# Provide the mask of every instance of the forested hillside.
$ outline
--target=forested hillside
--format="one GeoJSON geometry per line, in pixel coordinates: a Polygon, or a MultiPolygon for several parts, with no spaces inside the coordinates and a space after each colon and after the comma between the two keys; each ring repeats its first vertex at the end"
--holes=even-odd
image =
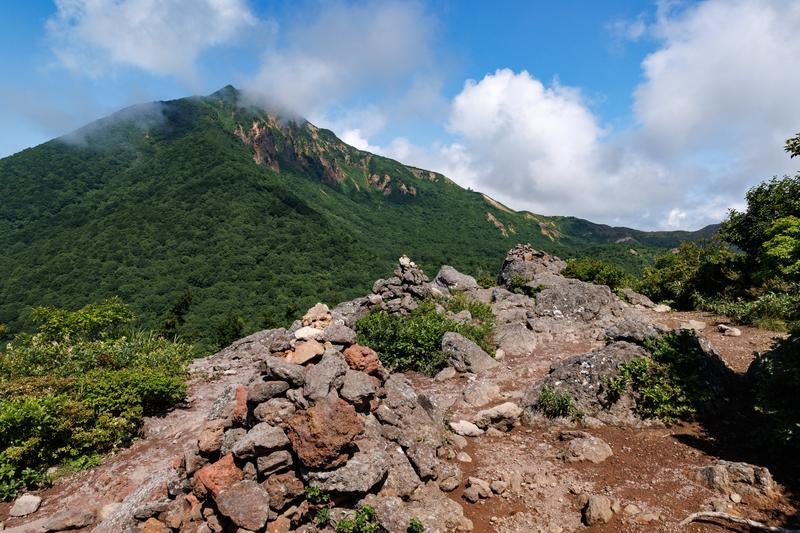
{"type": "Polygon", "coordinates": [[[362,294],[373,280],[388,272],[398,256],[405,253],[430,270],[447,263],[473,275],[496,271],[505,250],[520,241],[568,258],[588,254],[613,261],[636,273],[659,252],[707,233],[667,232],[650,233],[598,225],[576,218],[543,216],[513,211],[483,195],[462,188],[440,174],[417,169],[347,146],[331,132],[302,121],[285,121],[262,110],[244,105],[240,93],[230,86],[211,95],[136,106],[89,125],[69,135],[0,160],[0,319],[13,332],[26,328],[30,306],[51,305],[72,309],[116,295],[131,306],[147,326],[195,339],[208,340],[283,322],[320,299],[331,303],[362,294]]]}

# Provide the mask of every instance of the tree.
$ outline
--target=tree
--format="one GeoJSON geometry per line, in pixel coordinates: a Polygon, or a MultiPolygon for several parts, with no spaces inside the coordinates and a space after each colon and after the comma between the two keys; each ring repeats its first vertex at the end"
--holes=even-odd
{"type": "Polygon", "coordinates": [[[244,328],[245,327],[243,319],[239,316],[230,312],[225,318],[218,322],[215,328],[215,333],[214,340],[219,349],[226,347],[243,336],[244,328]]]}
{"type": "Polygon", "coordinates": [[[764,254],[771,262],[770,266],[791,280],[800,281],[800,218],[793,216],[787,216],[775,221],[768,234],[771,238],[763,244],[764,254]]]}
{"type": "Polygon", "coordinates": [[[792,158],[800,155],[800,132],[797,135],[787,140],[785,146],[785,150],[789,153],[792,158]]]}
{"type": "Polygon", "coordinates": [[[177,299],[166,316],[162,328],[162,335],[167,338],[175,338],[177,334],[177,330],[185,323],[185,318],[192,303],[193,297],[191,288],[187,288],[177,299]]]}

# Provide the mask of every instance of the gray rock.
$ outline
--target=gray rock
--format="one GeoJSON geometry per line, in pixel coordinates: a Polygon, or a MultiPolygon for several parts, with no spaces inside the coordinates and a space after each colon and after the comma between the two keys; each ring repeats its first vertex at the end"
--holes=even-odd
{"type": "Polygon", "coordinates": [[[235,444],[232,451],[237,458],[244,459],[249,458],[289,446],[289,441],[283,429],[261,422],[248,431],[249,432],[235,444]]]}
{"type": "Polygon", "coordinates": [[[425,395],[418,395],[411,384],[403,374],[391,374],[384,384],[385,397],[374,413],[375,417],[382,423],[381,432],[384,437],[396,442],[406,449],[416,442],[440,442],[443,432],[443,412],[436,409],[425,395]]]}
{"type": "Polygon", "coordinates": [[[137,520],[144,521],[159,514],[168,510],[173,500],[163,499],[162,500],[150,501],[136,507],[133,513],[133,517],[137,520]]]}
{"type": "Polygon", "coordinates": [[[448,332],[443,336],[442,343],[442,349],[448,357],[448,363],[460,372],[468,372],[479,373],[489,369],[497,367],[500,364],[490,356],[476,344],[462,335],[452,332],[448,332]]]}
{"type": "Polygon", "coordinates": [[[471,503],[476,503],[480,501],[480,493],[478,487],[474,486],[471,486],[466,488],[463,492],[463,498],[471,503]]]}
{"type": "Polygon", "coordinates": [[[347,370],[344,377],[340,392],[340,396],[351,403],[358,405],[362,404],[375,394],[375,388],[372,379],[365,373],[355,370],[347,370]]]}
{"type": "Polygon", "coordinates": [[[737,337],[741,336],[742,333],[741,330],[735,327],[729,326],[725,324],[719,324],[718,329],[724,336],[737,337]]]}
{"type": "Polygon", "coordinates": [[[296,410],[296,406],[291,400],[284,398],[273,398],[260,404],[254,409],[253,413],[256,419],[262,422],[277,426],[283,424],[293,415],[296,410]]]}
{"type": "Polygon", "coordinates": [[[381,298],[377,297],[374,302],[369,298],[363,297],[338,304],[331,312],[334,322],[341,321],[345,326],[353,328],[358,319],[364,317],[368,313],[371,306],[379,303],[381,298]]]}
{"type": "Polygon", "coordinates": [[[467,385],[463,392],[463,398],[465,402],[473,406],[478,407],[485,405],[497,398],[500,393],[500,389],[497,384],[483,380],[475,380],[467,385]]]}
{"type": "Polygon", "coordinates": [[[434,285],[444,292],[450,289],[465,291],[479,289],[479,285],[473,277],[459,272],[454,268],[450,266],[444,265],[440,269],[433,281],[434,285]]]}
{"type": "Polygon", "coordinates": [[[590,495],[587,503],[583,510],[583,521],[588,526],[608,523],[613,518],[613,512],[611,506],[611,501],[608,497],[601,495],[590,495]]]}
{"type": "Polygon", "coordinates": [[[231,452],[236,443],[248,433],[244,428],[233,428],[225,431],[220,449],[220,454],[224,455],[231,452]]]}
{"type": "Polygon", "coordinates": [[[621,292],[625,300],[629,303],[635,306],[648,309],[653,309],[656,304],[646,296],[635,291],[629,288],[623,288],[621,292]]]}
{"type": "Polygon", "coordinates": [[[408,458],[399,446],[394,446],[387,449],[388,457],[388,474],[384,483],[381,488],[379,495],[384,496],[398,496],[402,498],[409,498],[422,483],[422,482],[411,464],[408,458]]]}
{"type": "Polygon", "coordinates": [[[337,351],[328,349],[324,354],[320,362],[307,370],[306,375],[306,381],[303,392],[306,397],[312,400],[319,400],[327,397],[330,392],[337,389],[341,385],[342,379],[349,368],[343,356],[337,351]]]}
{"type": "Polygon", "coordinates": [[[491,408],[480,411],[476,414],[473,420],[474,424],[483,430],[492,427],[504,431],[510,430],[519,420],[523,411],[518,405],[512,402],[506,402],[491,408]]]}
{"type": "Polygon", "coordinates": [[[325,328],[322,339],[326,342],[330,342],[333,344],[348,346],[356,343],[357,337],[356,332],[352,329],[342,324],[334,323],[325,328]]]}
{"type": "Polygon", "coordinates": [[[24,494],[17,498],[14,503],[9,512],[9,516],[14,517],[19,517],[26,516],[35,512],[39,509],[42,499],[41,497],[31,494],[24,494]]]}
{"type": "Polygon", "coordinates": [[[495,337],[495,341],[501,350],[508,356],[520,357],[531,355],[537,344],[536,335],[523,324],[519,323],[501,324],[496,328],[495,337]]]}
{"type": "Polygon", "coordinates": [[[355,454],[341,467],[334,470],[322,471],[304,471],[304,477],[307,484],[317,486],[326,491],[353,494],[365,494],[386,477],[389,466],[388,454],[381,450],[372,450],[366,452],[360,451],[355,454]]]}
{"type": "Polygon", "coordinates": [[[299,387],[304,385],[305,381],[305,374],[306,370],[303,366],[290,363],[281,357],[267,356],[264,361],[264,371],[265,375],[272,379],[286,381],[294,387],[299,387]]]}
{"type": "Polygon", "coordinates": [[[263,475],[268,476],[282,471],[289,467],[294,463],[291,454],[285,450],[279,450],[266,455],[258,456],[256,463],[257,471],[263,475]]]}
{"type": "Polygon", "coordinates": [[[505,285],[515,278],[521,278],[527,281],[533,280],[543,274],[558,274],[566,267],[566,263],[557,257],[535,249],[527,244],[519,244],[509,251],[505,259],[498,277],[498,283],[505,285]]]}
{"type": "Polygon", "coordinates": [[[215,499],[218,508],[221,514],[230,518],[233,523],[242,528],[253,531],[263,528],[268,520],[270,499],[268,494],[257,482],[250,480],[245,480],[236,483],[220,493],[215,499]]]}
{"type": "Polygon", "coordinates": [[[457,373],[454,367],[448,366],[443,369],[436,374],[434,378],[436,382],[442,382],[450,379],[456,376],[457,373]]]}
{"type": "Polygon", "coordinates": [[[406,450],[406,454],[413,466],[419,477],[424,481],[435,478],[440,461],[437,457],[437,446],[429,443],[421,442],[423,443],[415,443],[406,450]]]}
{"type": "Polygon", "coordinates": [[[412,498],[406,501],[397,496],[382,496],[371,494],[367,495],[361,502],[365,505],[369,505],[374,509],[376,518],[383,528],[389,533],[406,533],[409,522],[413,518],[420,520],[427,532],[472,531],[473,527],[471,521],[465,518],[461,506],[432,484],[419,487],[412,498]]]}
{"type": "Polygon", "coordinates": [[[445,462],[440,462],[437,469],[436,475],[438,482],[439,488],[445,492],[449,492],[456,489],[461,484],[462,474],[461,470],[456,464],[445,462]]]}
{"type": "Polygon", "coordinates": [[[57,532],[83,528],[95,522],[95,516],[94,512],[78,510],[65,510],[55,514],[46,520],[42,527],[49,532],[57,532]]]}
{"type": "Polygon", "coordinates": [[[707,325],[705,322],[691,319],[687,321],[680,324],[680,329],[699,331],[701,331],[705,329],[707,325]]]}
{"type": "Polygon", "coordinates": [[[698,469],[696,476],[698,481],[709,488],[728,494],[733,493],[748,495],[768,497],[774,494],[776,488],[775,483],[768,469],[742,462],[732,462],[719,460],[717,464],[698,469]]]}
{"type": "Polygon", "coordinates": [[[601,463],[614,454],[609,445],[601,439],[584,432],[578,431],[563,431],[560,439],[568,441],[566,447],[560,455],[566,462],[575,462],[588,461],[594,463],[601,463]]]}
{"type": "Polygon", "coordinates": [[[467,480],[467,488],[475,488],[479,497],[484,499],[489,498],[492,494],[491,488],[489,483],[481,478],[473,477],[469,477],[467,480]]]}
{"type": "Polygon", "coordinates": [[[282,394],[289,389],[289,384],[285,381],[260,381],[249,386],[247,398],[249,402],[258,404],[266,401],[274,397],[282,394]]]}
{"type": "Polygon", "coordinates": [[[477,425],[465,420],[461,420],[456,422],[450,422],[449,425],[452,431],[458,435],[466,437],[475,437],[479,436],[484,433],[484,430],[480,429],[477,425]]]}
{"type": "Polygon", "coordinates": [[[643,342],[645,338],[656,336],[663,333],[667,330],[642,318],[638,319],[631,317],[627,317],[615,322],[607,328],[603,334],[603,337],[612,341],[618,341],[620,340],[639,343],[643,342]]]}

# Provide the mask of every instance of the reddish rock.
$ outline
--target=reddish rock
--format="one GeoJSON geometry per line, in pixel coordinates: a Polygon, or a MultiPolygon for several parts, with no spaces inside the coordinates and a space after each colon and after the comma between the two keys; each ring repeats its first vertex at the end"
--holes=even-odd
{"type": "Polygon", "coordinates": [[[287,435],[296,454],[305,467],[320,469],[336,468],[345,462],[348,457],[346,450],[356,436],[363,431],[364,426],[353,406],[333,395],[317,403],[311,408],[295,413],[287,423],[287,435]]]}
{"type": "Polygon", "coordinates": [[[224,455],[219,461],[203,467],[195,474],[195,478],[216,497],[223,491],[235,483],[243,479],[243,473],[234,463],[232,454],[224,455]]]}
{"type": "Polygon", "coordinates": [[[310,339],[303,343],[296,346],[293,352],[287,354],[286,361],[293,364],[303,365],[318,356],[324,353],[325,349],[323,345],[316,340],[310,339]]]}
{"type": "Polygon", "coordinates": [[[290,471],[285,473],[271,476],[261,485],[269,495],[270,507],[276,511],[281,511],[291,502],[304,493],[304,485],[302,481],[297,478],[294,472],[290,471]]]}
{"type": "Polygon", "coordinates": [[[289,533],[291,530],[291,523],[289,519],[285,517],[278,517],[277,519],[267,525],[267,533],[289,533]]]}
{"type": "Polygon", "coordinates": [[[254,531],[263,528],[267,522],[269,511],[269,495],[259,484],[251,480],[245,480],[234,484],[223,491],[215,499],[219,512],[231,519],[238,526],[245,529],[254,531]]]}
{"type": "Polygon", "coordinates": [[[368,347],[357,344],[355,344],[344,350],[343,355],[348,365],[351,369],[358,370],[371,375],[379,375],[383,372],[383,368],[375,351],[368,347]]]}
{"type": "Polygon", "coordinates": [[[142,530],[141,528],[140,533],[168,533],[168,529],[162,522],[155,518],[149,518],[143,525],[142,530]]]}
{"type": "Polygon", "coordinates": [[[235,392],[235,404],[232,412],[231,417],[234,422],[243,423],[246,421],[248,412],[247,405],[248,391],[246,386],[242,385],[237,385],[235,392]]]}
{"type": "Polygon", "coordinates": [[[225,420],[221,419],[206,422],[204,428],[201,433],[198,440],[198,448],[200,452],[209,453],[213,453],[220,450],[224,435],[225,427],[225,420]]]}

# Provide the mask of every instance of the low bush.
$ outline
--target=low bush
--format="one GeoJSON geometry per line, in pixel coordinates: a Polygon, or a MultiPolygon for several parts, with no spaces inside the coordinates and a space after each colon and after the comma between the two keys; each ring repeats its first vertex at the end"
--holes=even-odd
{"type": "Polygon", "coordinates": [[[365,505],[360,507],[352,517],[343,519],[337,522],[335,528],[336,533],[378,533],[384,530],[376,520],[374,509],[369,506],[365,505]]]}
{"type": "Polygon", "coordinates": [[[577,408],[571,395],[567,392],[554,390],[548,387],[543,387],[536,401],[535,408],[549,418],[566,417],[574,419],[581,418],[582,414],[577,408]]]}
{"type": "Polygon", "coordinates": [[[599,259],[586,258],[568,260],[566,268],[561,272],[564,276],[581,280],[590,283],[609,286],[612,291],[627,287],[632,287],[635,283],[634,278],[620,267],[599,259]]]}
{"type": "Polygon", "coordinates": [[[647,339],[644,344],[652,356],[633,359],[621,365],[619,376],[606,381],[605,385],[608,400],[614,402],[629,386],[636,402],[636,412],[644,418],[658,418],[666,422],[673,422],[694,417],[703,404],[709,401],[710,395],[706,382],[701,373],[706,356],[692,332],[681,331],[668,333],[662,336],[647,339]]]}
{"type": "Polygon", "coordinates": [[[533,297],[545,287],[541,286],[531,286],[529,280],[523,276],[514,276],[506,283],[506,288],[513,293],[527,295],[525,296],[533,297]]]}
{"type": "Polygon", "coordinates": [[[784,293],[768,292],[754,299],[737,298],[733,299],[716,299],[696,298],[696,304],[697,308],[726,316],[739,324],[747,324],[776,331],[786,331],[792,324],[800,319],[800,295],[793,293],[784,293]]]}
{"type": "Polygon", "coordinates": [[[490,308],[478,302],[469,302],[466,296],[453,296],[454,303],[446,303],[452,311],[470,309],[474,320],[468,323],[451,320],[444,313],[437,311],[437,302],[433,300],[424,300],[409,316],[391,315],[382,310],[375,310],[357,322],[358,342],[377,351],[383,364],[392,370],[400,371],[413,370],[430,374],[446,365],[446,358],[441,348],[441,342],[445,333],[452,332],[459,333],[480,345],[485,350],[490,351],[494,329],[494,323],[490,308]]]}

